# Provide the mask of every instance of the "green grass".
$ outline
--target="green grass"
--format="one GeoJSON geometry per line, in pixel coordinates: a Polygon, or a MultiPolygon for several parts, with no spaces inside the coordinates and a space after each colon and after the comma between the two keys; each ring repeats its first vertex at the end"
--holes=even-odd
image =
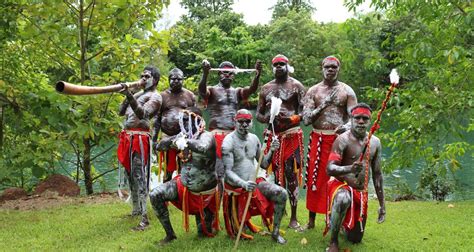
{"type": "MultiPolygon", "coordinates": [[[[151,227],[143,232],[134,232],[129,229],[138,223],[138,218],[121,218],[131,210],[129,204],[114,202],[116,203],[72,205],[52,209],[24,211],[12,210],[0,210],[0,251],[77,251],[115,251],[119,250],[136,251],[230,251],[235,242],[227,237],[225,231],[221,231],[215,238],[197,238],[193,217],[191,220],[191,232],[185,233],[181,224],[181,213],[173,205],[169,207],[178,239],[165,247],[157,247],[156,243],[164,236],[164,231],[153,213],[151,220],[151,227]]],[[[340,246],[355,251],[474,251],[474,201],[436,203],[415,201],[403,202],[387,202],[387,217],[384,224],[376,224],[376,211],[379,203],[372,200],[369,204],[369,217],[364,238],[361,244],[355,245],[345,242],[343,236],[340,236],[340,246]],[[454,208],[448,208],[448,204],[454,204],[454,208]]],[[[254,241],[240,241],[239,251],[323,251],[328,244],[329,236],[322,237],[323,223],[323,216],[318,215],[316,229],[301,234],[287,229],[285,235],[289,244],[281,246],[274,243],[269,236],[255,235],[254,241]],[[309,242],[305,245],[300,244],[301,238],[306,238],[309,242]]],[[[298,216],[302,225],[307,219],[307,213],[304,206],[305,201],[300,201],[298,216]]],[[[282,223],[284,227],[288,225],[289,217],[285,216],[282,223]]],[[[260,224],[259,218],[253,223],[260,224]]]]}

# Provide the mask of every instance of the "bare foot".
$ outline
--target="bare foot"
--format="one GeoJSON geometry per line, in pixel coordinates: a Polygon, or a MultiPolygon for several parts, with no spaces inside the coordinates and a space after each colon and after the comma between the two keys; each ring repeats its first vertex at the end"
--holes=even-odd
{"type": "Polygon", "coordinates": [[[178,238],[174,235],[171,236],[167,236],[163,239],[160,241],[158,245],[163,246],[168,244],[174,240],[178,238]]]}
{"type": "Polygon", "coordinates": [[[149,226],[149,222],[143,222],[143,221],[139,223],[136,227],[132,228],[133,231],[143,231],[149,226]]]}
{"type": "Polygon", "coordinates": [[[308,223],[304,225],[301,227],[301,231],[303,231],[303,232],[308,230],[316,228],[315,227],[315,226],[314,222],[308,222],[308,223]]]}
{"type": "Polygon", "coordinates": [[[285,244],[287,243],[286,239],[284,239],[279,233],[277,234],[272,234],[272,239],[275,241],[279,244],[285,244]]]}
{"type": "Polygon", "coordinates": [[[329,245],[330,246],[326,248],[326,252],[338,252],[339,250],[338,245],[334,243],[332,243],[329,245]]]}
{"type": "Polygon", "coordinates": [[[292,222],[291,220],[288,226],[288,228],[293,229],[299,232],[303,231],[302,227],[300,225],[296,220],[292,220],[292,222]]]}

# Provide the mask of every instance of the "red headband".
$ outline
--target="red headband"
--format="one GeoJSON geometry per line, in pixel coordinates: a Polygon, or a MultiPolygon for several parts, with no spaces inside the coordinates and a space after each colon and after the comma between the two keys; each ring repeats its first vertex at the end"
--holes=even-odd
{"type": "Polygon", "coordinates": [[[370,109],[363,107],[358,107],[354,109],[353,109],[351,113],[353,117],[354,116],[357,114],[362,114],[366,115],[370,117],[371,116],[371,112],[370,109]]]}
{"type": "Polygon", "coordinates": [[[325,61],[330,61],[328,60],[336,61],[338,65],[339,66],[340,66],[340,62],[338,58],[337,60],[337,58],[332,56],[329,56],[325,58],[322,63],[324,64],[325,61]]]}
{"type": "Polygon", "coordinates": [[[235,116],[235,120],[244,119],[252,120],[252,114],[238,114],[235,116]]]}
{"type": "Polygon", "coordinates": [[[226,65],[221,68],[223,69],[234,69],[234,67],[227,65],[226,65]]]}
{"type": "Polygon", "coordinates": [[[276,57],[272,59],[272,64],[274,64],[278,62],[281,62],[288,63],[288,59],[286,57],[278,56],[280,57],[276,57]]]}

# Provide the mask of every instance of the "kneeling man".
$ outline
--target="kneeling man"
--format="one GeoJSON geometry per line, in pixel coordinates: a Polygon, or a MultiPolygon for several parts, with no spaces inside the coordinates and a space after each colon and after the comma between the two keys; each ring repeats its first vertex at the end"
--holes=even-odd
{"type": "Polygon", "coordinates": [[[331,237],[330,245],[328,251],[338,251],[338,236],[339,230],[343,227],[349,241],[356,243],[361,242],[364,232],[365,225],[367,217],[368,197],[367,188],[369,167],[372,171],[372,177],[376,193],[380,206],[378,212],[378,223],[382,223],[385,219],[385,207],[383,187],[383,178],[381,168],[381,145],[380,141],[376,136],[372,136],[364,154],[363,152],[365,143],[368,135],[367,130],[370,123],[371,110],[369,106],[363,103],[359,103],[351,109],[351,130],[339,135],[336,139],[332,147],[327,168],[327,174],[331,176],[327,184],[329,206],[328,206],[326,234],[330,229],[331,237]],[[360,154],[364,155],[363,161],[359,162],[360,154]]]}
{"type": "MultiPolygon", "coordinates": [[[[261,151],[261,145],[257,135],[248,132],[252,126],[252,115],[248,110],[242,109],[236,112],[235,121],[235,130],[226,136],[223,142],[222,149],[222,153],[225,170],[225,191],[223,205],[225,224],[227,232],[231,237],[235,237],[241,224],[244,224],[253,232],[259,231],[250,221],[251,216],[261,215],[264,222],[267,227],[272,233],[272,237],[278,244],[285,244],[286,240],[280,235],[280,225],[288,195],[285,189],[277,185],[267,182],[264,178],[265,172],[259,173],[256,179],[256,158],[260,157],[261,151]],[[246,217],[244,223],[240,223],[242,217],[249,193],[253,191],[250,207],[246,217]]],[[[279,141],[276,139],[272,142],[270,151],[263,158],[260,167],[267,167],[271,159],[273,154],[279,147],[279,141]]],[[[253,238],[250,235],[242,234],[244,238],[253,238]]]]}
{"type": "Polygon", "coordinates": [[[171,180],[155,188],[150,194],[150,200],[156,214],[166,233],[166,237],[159,243],[163,245],[177,238],[170,221],[168,208],[165,202],[170,201],[178,208],[183,211],[185,231],[189,231],[189,225],[188,214],[196,215],[196,222],[198,230],[198,235],[214,236],[215,232],[218,228],[218,215],[219,197],[217,189],[217,183],[215,167],[216,156],[214,136],[209,132],[204,131],[205,123],[198,108],[193,107],[191,112],[190,109],[181,111],[179,116],[181,133],[175,136],[166,138],[160,141],[157,148],[160,151],[165,151],[172,147],[180,150],[178,156],[182,173],[171,180]]]}

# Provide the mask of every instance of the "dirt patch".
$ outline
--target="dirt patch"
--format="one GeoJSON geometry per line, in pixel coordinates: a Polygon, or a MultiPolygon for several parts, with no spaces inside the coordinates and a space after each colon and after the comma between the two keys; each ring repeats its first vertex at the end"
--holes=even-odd
{"type": "Polygon", "coordinates": [[[120,201],[116,193],[103,193],[86,196],[71,197],[63,196],[59,196],[57,192],[51,191],[46,191],[41,195],[37,195],[29,196],[23,199],[15,200],[11,200],[0,203],[0,209],[17,210],[33,210],[54,208],[68,205],[91,204],[101,204],[120,201]]]}
{"type": "Polygon", "coordinates": [[[34,194],[42,195],[46,190],[57,192],[59,196],[76,196],[80,194],[80,187],[72,180],[66,176],[58,174],[55,174],[50,176],[46,179],[38,184],[35,190],[34,194]]]}
{"type": "Polygon", "coordinates": [[[0,197],[0,203],[5,201],[12,200],[16,200],[25,198],[28,196],[26,191],[24,189],[20,188],[12,187],[14,188],[10,188],[6,189],[0,197]]]}

